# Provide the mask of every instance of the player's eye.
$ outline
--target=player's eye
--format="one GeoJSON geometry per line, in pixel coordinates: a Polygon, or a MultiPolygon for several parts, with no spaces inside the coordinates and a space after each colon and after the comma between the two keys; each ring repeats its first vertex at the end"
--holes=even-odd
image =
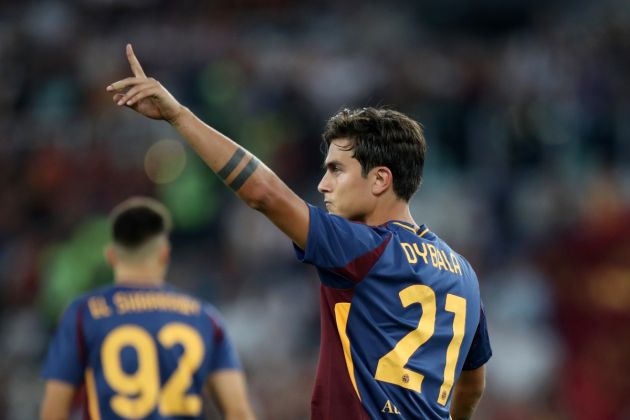
{"type": "Polygon", "coordinates": [[[338,166],[334,164],[329,164],[325,165],[325,170],[330,173],[334,173],[338,171],[338,166]]]}

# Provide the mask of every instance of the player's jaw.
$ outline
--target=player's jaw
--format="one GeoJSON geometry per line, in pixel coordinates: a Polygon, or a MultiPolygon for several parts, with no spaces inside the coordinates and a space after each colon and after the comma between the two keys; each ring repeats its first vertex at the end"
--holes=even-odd
{"type": "Polygon", "coordinates": [[[352,201],[352,197],[350,197],[350,201],[343,198],[338,197],[334,199],[328,196],[324,196],[324,204],[328,213],[334,215],[342,217],[348,220],[362,222],[364,219],[365,214],[362,210],[360,205],[356,201],[352,201]]]}

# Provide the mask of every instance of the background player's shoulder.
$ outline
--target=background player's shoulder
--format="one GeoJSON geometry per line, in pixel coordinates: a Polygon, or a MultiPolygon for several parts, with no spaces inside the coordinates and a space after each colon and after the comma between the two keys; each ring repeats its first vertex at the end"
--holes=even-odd
{"type": "Polygon", "coordinates": [[[201,316],[205,318],[208,322],[210,329],[212,338],[215,343],[222,341],[225,336],[226,324],[224,319],[221,313],[212,303],[205,301],[201,301],[201,316]]]}
{"type": "Polygon", "coordinates": [[[221,313],[217,307],[211,303],[207,301],[201,301],[203,313],[207,316],[214,322],[221,325],[223,324],[223,317],[221,313]]]}
{"type": "Polygon", "coordinates": [[[215,323],[219,325],[223,325],[223,318],[220,312],[215,305],[208,301],[198,297],[185,290],[173,285],[169,283],[167,283],[163,286],[162,291],[169,293],[178,295],[185,298],[189,299],[199,304],[201,308],[201,312],[203,316],[207,316],[215,323]]]}
{"type": "Polygon", "coordinates": [[[169,283],[165,283],[160,290],[163,292],[178,295],[182,297],[187,298],[194,301],[198,303],[203,307],[209,303],[198,297],[194,295],[188,291],[180,288],[169,283]]]}

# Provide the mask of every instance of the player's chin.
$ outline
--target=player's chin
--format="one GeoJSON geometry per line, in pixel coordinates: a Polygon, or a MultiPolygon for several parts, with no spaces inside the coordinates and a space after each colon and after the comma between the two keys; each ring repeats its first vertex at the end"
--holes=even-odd
{"type": "Polygon", "coordinates": [[[330,215],[341,216],[339,217],[344,217],[343,215],[336,211],[335,210],[334,208],[330,208],[329,210],[328,208],[328,212],[330,215]]]}
{"type": "Polygon", "coordinates": [[[335,206],[330,206],[332,207],[328,208],[328,213],[332,215],[338,216],[343,218],[347,218],[345,213],[337,208],[333,207],[335,206]]]}

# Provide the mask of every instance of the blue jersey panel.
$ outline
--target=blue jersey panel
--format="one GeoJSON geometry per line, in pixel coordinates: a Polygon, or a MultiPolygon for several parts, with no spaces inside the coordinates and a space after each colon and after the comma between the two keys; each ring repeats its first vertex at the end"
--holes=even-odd
{"type": "Polygon", "coordinates": [[[50,347],[42,375],[48,379],[55,379],[77,385],[85,381],[91,417],[105,419],[143,418],[148,419],[202,419],[201,393],[210,373],[222,369],[240,369],[239,361],[219,315],[212,306],[180,292],[169,286],[150,288],[111,286],[91,293],[74,301],[67,310],[50,347]]]}
{"type": "Polygon", "coordinates": [[[55,335],[50,345],[42,373],[42,376],[46,378],[55,379],[71,384],[77,387],[83,382],[84,370],[84,355],[83,340],[79,338],[82,313],[82,302],[77,300],[71,303],[64,313],[55,335]]]}
{"type": "MultiPolygon", "coordinates": [[[[310,206],[310,225],[308,241],[304,252],[297,250],[298,258],[317,267],[324,289],[346,287],[343,296],[332,292],[322,292],[322,310],[332,312],[329,317],[322,316],[323,337],[329,337],[332,330],[336,335],[337,341],[327,340],[328,345],[341,346],[354,391],[363,408],[354,414],[360,419],[366,411],[370,418],[425,419],[448,419],[453,386],[466,363],[467,370],[479,367],[490,359],[491,353],[485,320],[482,311],[477,277],[467,261],[423,225],[418,231],[408,224],[395,221],[376,227],[352,223],[310,206]],[[339,278],[349,279],[343,284],[339,278]]],[[[318,373],[316,388],[320,391],[314,398],[313,405],[335,400],[334,394],[348,391],[318,373]]],[[[320,365],[329,362],[322,354],[331,352],[322,345],[319,372],[334,371],[331,367],[320,365]]],[[[328,407],[328,418],[342,418],[334,415],[340,408],[328,407]]]]}

